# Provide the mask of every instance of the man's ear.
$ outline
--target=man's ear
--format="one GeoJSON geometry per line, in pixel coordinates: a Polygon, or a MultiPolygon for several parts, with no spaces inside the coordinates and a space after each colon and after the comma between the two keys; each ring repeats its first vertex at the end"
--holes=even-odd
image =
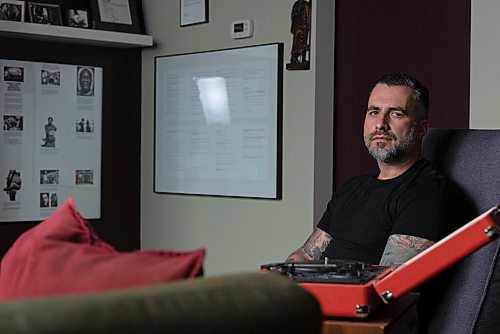
{"type": "Polygon", "coordinates": [[[427,119],[425,119],[421,121],[419,129],[419,138],[422,139],[425,135],[427,132],[429,125],[429,123],[427,119]]]}

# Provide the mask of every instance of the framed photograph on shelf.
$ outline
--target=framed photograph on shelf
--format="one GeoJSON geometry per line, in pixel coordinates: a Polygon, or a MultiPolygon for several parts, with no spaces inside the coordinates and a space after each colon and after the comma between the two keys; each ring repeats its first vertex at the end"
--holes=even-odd
{"type": "Polygon", "coordinates": [[[98,30],[102,30],[141,34],[145,34],[145,27],[141,0],[90,0],[91,16],[91,27],[98,30]]]}
{"type": "Polygon", "coordinates": [[[183,27],[188,26],[205,23],[208,23],[208,0],[180,0],[180,26],[183,27]]]}
{"type": "Polygon", "coordinates": [[[61,15],[60,6],[51,4],[37,3],[28,2],[29,14],[31,23],[45,24],[50,25],[57,25],[62,26],[62,19],[61,15]]]}
{"type": "Polygon", "coordinates": [[[65,25],[72,27],[84,28],[88,28],[89,26],[88,16],[87,11],[78,9],[68,9],[66,12],[65,21],[65,25]]]}
{"type": "Polygon", "coordinates": [[[15,21],[20,22],[24,22],[25,5],[24,1],[12,0],[0,0],[0,20],[15,21]]]}

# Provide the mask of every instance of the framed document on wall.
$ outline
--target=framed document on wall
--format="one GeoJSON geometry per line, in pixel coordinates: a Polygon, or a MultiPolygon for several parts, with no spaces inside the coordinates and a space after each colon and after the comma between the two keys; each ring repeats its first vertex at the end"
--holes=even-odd
{"type": "Polygon", "coordinates": [[[120,32],[141,34],[145,34],[145,25],[142,6],[142,0],[117,0],[113,1],[105,0],[90,0],[90,6],[93,25],[95,25],[95,29],[120,32]]]}
{"type": "Polygon", "coordinates": [[[183,27],[197,24],[206,23],[208,22],[208,0],[180,0],[180,26],[183,27]]]}
{"type": "Polygon", "coordinates": [[[283,61],[283,43],[269,44],[185,54],[159,56],[155,58],[155,103],[154,192],[163,193],[281,199],[281,173],[283,61]]]}

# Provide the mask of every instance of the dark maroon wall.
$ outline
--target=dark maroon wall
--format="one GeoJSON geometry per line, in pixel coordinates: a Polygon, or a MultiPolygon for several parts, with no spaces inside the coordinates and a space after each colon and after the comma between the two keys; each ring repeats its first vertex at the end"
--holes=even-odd
{"type": "MultiPolygon", "coordinates": [[[[0,58],[22,60],[98,66],[103,68],[102,160],[101,209],[101,219],[91,222],[102,238],[120,250],[131,250],[140,248],[140,151],[141,129],[141,49],[119,49],[5,38],[0,37],[0,58]]],[[[22,232],[33,226],[37,222],[14,222],[10,223],[0,223],[0,257],[6,250],[22,232]]]]}
{"type": "Polygon", "coordinates": [[[382,74],[388,72],[406,72],[414,76],[430,89],[431,106],[429,118],[431,127],[454,128],[468,128],[469,124],[470,0],[426,0],[412,1],[390,0],[375,1],[371,0],[338,0],[336,4],[335,49],[334,130],[334,190],[351,176],[376,168],[376,164],[366,152],[362,138],[362,128],[368,95],[374,81],[382,74]]]}

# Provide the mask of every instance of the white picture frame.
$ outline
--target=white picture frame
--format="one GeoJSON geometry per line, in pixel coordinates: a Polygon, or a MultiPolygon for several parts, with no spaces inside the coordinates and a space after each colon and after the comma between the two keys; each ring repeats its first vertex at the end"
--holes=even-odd
{"type": "Polygon", "coordinates": [[[60,7],[59,5],[40,3],[28,2],[28,6],[30,19],[31,23],[62,26],[63,24],[60,7]]]}
{"type": "Polygon", "coordinates": [[[13,21],[20,22],[24,22],[25,12],[25,2],[17,0],[0,0],[0,20],[13,21]]]}

